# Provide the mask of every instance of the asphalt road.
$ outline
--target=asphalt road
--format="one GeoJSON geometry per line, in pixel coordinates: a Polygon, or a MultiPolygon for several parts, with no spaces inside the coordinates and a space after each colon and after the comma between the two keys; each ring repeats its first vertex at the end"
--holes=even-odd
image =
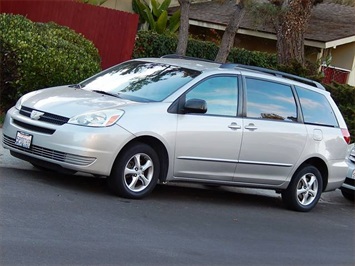
{"type": "Polygon", "coordinates": [[[327,193],[311,213],[299,213],[284,209],[279,195],[274,192],[233,188],[208,188],[196,185],[162,185],[157,187],[151,196],[143,200],[129,200],[116,197],[110,194],[106,188],[105,180],[81,175],[74,176],[36,171],[29,164],[7,158],[6,152],[2,151],[0,169],[0,265],[198,265],[355,265],[355,218],[354,205],[344,199],[339,191],[327,193]],[[16,163],[10,165],[9,160],[16,163]]]}
{"type": "Polygon", "coordinates": [[[332,192],[324,193],[315,209],[308,213],[299,213],[284,209],[280,196],[272,191],[237,188],[208,188],[203,186],[178,184],[158,186],[149,198],[142,200],[128,200],[111,195],[107,190],[105,180],[87,175],[67,175],[37,171],[28,163],[12,157],[0,146],[0,266],[15,265],[333,265],[355,265],[355,218],[354,205],[343,198],[339,190],[332,192]]]}

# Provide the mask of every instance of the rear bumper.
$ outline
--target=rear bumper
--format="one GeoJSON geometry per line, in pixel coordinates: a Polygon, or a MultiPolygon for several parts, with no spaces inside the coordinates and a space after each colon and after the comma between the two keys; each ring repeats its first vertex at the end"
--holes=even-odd
{"type": "Polygon", "coordinates": [[[331,160],[330,162],[329,160],[330,167],[327,168],[330,170],[328,179],[328,183],[325,189],[325,191],[332,191],[336,189],[341,187],[344,182],[348,169],[348,165],[346,161],[344,160],[331,160]]]}

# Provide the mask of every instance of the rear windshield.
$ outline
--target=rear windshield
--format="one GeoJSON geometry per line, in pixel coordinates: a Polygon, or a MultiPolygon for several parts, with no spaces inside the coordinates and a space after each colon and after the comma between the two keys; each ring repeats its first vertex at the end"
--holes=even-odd
{"type": "Polygon", "coordinates": [[[104,71],[86,80],[79,84],[82,89],[93,91],[103,92],[122,98],[137,101],[162,101],[174,92],[201,73],[198,71],[165,64],[139,61],[128,61],[104,71]]]}

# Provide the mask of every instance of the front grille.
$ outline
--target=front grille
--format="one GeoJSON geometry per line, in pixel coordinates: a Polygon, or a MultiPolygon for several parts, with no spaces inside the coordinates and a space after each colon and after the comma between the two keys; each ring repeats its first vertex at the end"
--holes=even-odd
{"type": "Polygon", "coordinates": [[[51,159],[59,162],[63,162],[75,165],[82,166],[90,165],[92,163],[97,159],[93,157],[88,157],[72,154],[62,152],[49,149],[35,145],[32,145],[30,149],[26,149],[26,148],[15,145],[15,139],[9,137],[5,135],[3,135],[3,143],[13,149],[22,151],[28,154],[31,154],[39,156],[43,158],[51,159]]]}
{"type": "Polygon", "coordinates": [[[46,134],[48,134],[52,135],[55,131],[55,130],[42,127],[36,126],[19,121],[15,119],[14,118],[13,123],[21,127],[22,128],[29,130],[46,134]]]}
{"type": "MultiPolygon", "coordinates": [[[[38,120],[40,121],[49,123],[57,125],[62,125],[68,122],[69,120],[69,118],[53,114],[44,112],[45,113],[41,116],[40,116],[38,120]]],[[[23,106],[22,105],[20,112],[20,114],[25,116],[27,117],[31,117],[31,113],[32,111],[36,111],[40,112],[41,111],[23,106]]]]}

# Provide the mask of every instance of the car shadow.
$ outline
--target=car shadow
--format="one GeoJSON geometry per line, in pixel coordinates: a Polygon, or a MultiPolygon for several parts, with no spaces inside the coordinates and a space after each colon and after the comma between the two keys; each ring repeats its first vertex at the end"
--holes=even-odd
{"type": "MultiPolygon", "coordinates": [[[[218,187],[187,183],[170,183],[168,184],[158,184],[151,194],[143,200],[148,201],[155,201],[184,202],[220,204],[227,206],[237,204],[252,207],[260,207],[262,206],[274,208],[284,208],[281,199],[280,195],[272,191],[231,187],[226,187],[222,186],[218,187]]],[[[30,170],[18,170],[24,172],[23,176],[36,182],[46,185],[53,186],[78,193],[93,194],[105,197],[114,197],[123,202],[135,201],[135,200],[120,198],[110,192],[107,186],[106,178],[99,177],[95,177],[91,175],[79,174],[71,175],[50,171],[38,170],[34,171],[30,170]]]]}
{"type": "Polygon", "coordinates": [[[179,201],[207,203],[227,205],[234,205],[238,204],[250,207],[254,206],[258,207],[262,206],[276,208],[284,208],[281,200],[281,196],[273,191],[269,191],[253,189],[249,189],[236,187],[227,187],[223,186],[217,187],[207,186],[198,184],[182,183],[171,183],[167,185],[159,185],[155,188],[150,197],[157,200],[164,199],[179,201]]]}

